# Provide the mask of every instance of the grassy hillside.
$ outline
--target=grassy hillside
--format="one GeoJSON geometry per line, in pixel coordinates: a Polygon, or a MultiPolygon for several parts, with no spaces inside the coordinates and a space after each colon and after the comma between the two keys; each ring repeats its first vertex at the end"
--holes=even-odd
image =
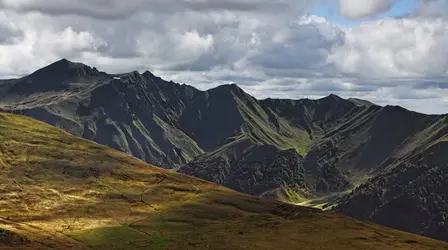
{"type": "Polygon", "coordinates": [[[441,242],[359,221],[343,216],[266,200],[238,193],[211,183],[151,166],[130,156],[103,146],[72,136],[67,133],[38,121],[16,115],[0,113],[0,249],[179,249],[448,249],[448,245],[441,242]]]}

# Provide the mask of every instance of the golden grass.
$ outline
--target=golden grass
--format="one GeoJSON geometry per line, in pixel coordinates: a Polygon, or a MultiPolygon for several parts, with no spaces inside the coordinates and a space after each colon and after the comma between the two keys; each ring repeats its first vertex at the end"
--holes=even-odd
{"type": "Polygon", "coordinates": [[[269,201],[242,194],[205,181],[157,168],[125,154],[71,135],[40,122],[20,116],[0,113],[0,228],[26,237],[31,241],[17,245],[0,242],[0,249],[224,249],[446,249],[448,245],[441,242],[359,221],[343,216],[322,212],[316,209],[300,207],[273,201],[269,201]]]}

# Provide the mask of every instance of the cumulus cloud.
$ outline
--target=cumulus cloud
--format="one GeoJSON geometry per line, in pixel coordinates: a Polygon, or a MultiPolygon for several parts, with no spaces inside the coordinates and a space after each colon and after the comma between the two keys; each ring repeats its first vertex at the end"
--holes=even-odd
{"type": "Polygon", "coordinates": [[[385,12],[391,8],[398,0],[339,0],[339,13],[344,16],[354,19],[359,19],[365,17],[371,17],[381,13],[385,12]]]}
{"type": "Polygon", "coordinates": [[[346,31],[344,43],[340,46],[335,47],[328,58],[329,62],[335,65],[343,72],[365,77],[400,77],[433,76],[447,76],[448,72],[448,49],[446,45],[448,41],[448,23],[441,19],[424,19],[420,18],[410,19],[393,19],[388,19],[364,23],[360,26],[346,31]]]}
{"type": "Polygon", "coordinates": [[[295,21],[287,24],[268,36],[264,37],[263,41],[258,48],[258,52],[248,59],[256,66],[262,67],[267,74],[271,76],[279,76],[285,74],[291,77],[295,73],[298,78],[307,74],[314,76],[322,75],[331,71],[331,65],[327,64],[326,60],[333,47],[342,43],[344,38],[344,33],[340,28],[327,22],[324,18],[306,15],[295,21]]]}
{"type": "Polygon", "coordinates": [[[87,52],[96,52],[101,48],[107,46],[107,42],[100,38],[96,38],[90,33],[86,31],[81,31],[77,32],[73,30],[73,28],[69,26],[60,33],[49,33],[43,32],[46,38],[45,40],[42,39],[38,40],[39,44],[37,46],[47,47],[56,52],[54,53],[60,55],[63,57],[70,57],[76,54],[87,52]]]}

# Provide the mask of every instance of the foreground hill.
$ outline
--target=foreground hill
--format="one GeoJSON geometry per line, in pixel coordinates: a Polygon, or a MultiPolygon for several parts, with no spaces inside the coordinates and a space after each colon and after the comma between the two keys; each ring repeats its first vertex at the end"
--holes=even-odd
{"type": "Polygon", "coordinates": [[[345,99],[332,95],[316,100],[304,99],[300,100],[256,99],[234,84],[220,86],[203,92],[188,85],[165,81],[147,71],[143,73],[109,74],[83,64],[61,60],[22,78],[0,81],[0,110],[26,115],[63,129],[71,133],[135,156],[151,164],[201,178],[247,194],[278,199],[293,203],[335,210],[357,218],[369,220],[392,227],[448,241],[447,207],[448,195],[445,176],[447,170],[448,156],[445,152],[448,134],[448,116],[419,114],[396,106],[382,107],[360,99],[345,99]]]}
{"type": "Polygon", "coordinates": [[[0,113],[0,191],[2,195],[0,223],[0,249],[7,249],[227,249],[423,249],[447,249],[448,245],[441,242],[359,221],[343,216],[312,209],[270,201],[239,193],[211,183],[151,166],[132,157],[114,150],[70,135],[56,128],[23,116],[0,113]]]}

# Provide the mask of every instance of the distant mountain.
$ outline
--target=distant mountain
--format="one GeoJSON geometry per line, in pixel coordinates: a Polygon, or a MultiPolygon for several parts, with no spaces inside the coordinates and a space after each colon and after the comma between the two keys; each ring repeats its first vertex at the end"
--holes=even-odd
{"type": "Polygon", "coordinates": [[[333,94],[318,100],[288,100],[272,99],[258,100],[246,93],[236,85],[224,85],[205,91],[183,84],[165,81],[147,71],[141,74],[136,71],[124,74],[109,74],[79,63],[61,60],[20,79],[0,81],[0,110],[24,114],[63,129],[69,132],[133,155],[149,163],[214,182],[241,192],[303,204],[310,204],[345,213],[358,218],[371,220],[396,228],[446,240],[446,207],[440,203],[447,201],[448,189],[444,188],[447,181],[432,182],[446,173],[448,158],[443,152],[448,136],[448,116],[427,115],[409,111],[397,106],[382,107],[360,99],[343,99],[333,94]],[[430,190],[437,198],[418,201],[422,211],[432,211],[412,225],[403,220],[426,213],[415,209],[393,221],[386,216],[400,211],[399,206],[415,200],[410,192],[398,189],[397,182],[419,192],[420,197],[430,190]],[[430,214],[441,214],[436,218],[429,218],[430,214]]]}

